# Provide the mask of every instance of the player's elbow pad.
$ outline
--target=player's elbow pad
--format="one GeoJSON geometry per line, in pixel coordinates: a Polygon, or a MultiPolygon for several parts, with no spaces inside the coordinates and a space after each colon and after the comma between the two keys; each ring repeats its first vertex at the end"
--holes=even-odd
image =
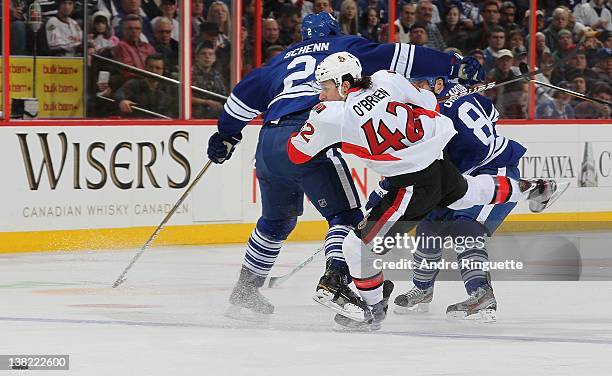
{"type": "Polygon", "coordinates": [[[289,139],[288,143],[287,144],[287,148],[288,156],[291,162],[295,164],[302,164],[307,162],[310,161],[311,157],[297,149],[293,144],[292,139],[289,139]]]}

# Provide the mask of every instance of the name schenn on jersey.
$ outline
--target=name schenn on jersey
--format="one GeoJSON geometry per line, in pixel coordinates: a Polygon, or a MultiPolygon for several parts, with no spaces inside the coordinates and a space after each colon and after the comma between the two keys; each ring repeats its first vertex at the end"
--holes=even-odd
{"type": "Polygon", "coordinates": [[[300,47],[290,51],[286,53],[283,59],[286,59],[290,57],[294,57],[303,54],[314,52],[325,51],[329,51],[329,42],[321,42],[319,43],[311,44],[300,47]]]}
{"type": "Polygon", "coordinates": [[[353,106],[353,111],[359,116],[363,116],[367,112],[371,110],[375,105],[385,98],[391,95],[383,88],[379,88],[370,95],[368,95],[363,99],[353,106]]]}

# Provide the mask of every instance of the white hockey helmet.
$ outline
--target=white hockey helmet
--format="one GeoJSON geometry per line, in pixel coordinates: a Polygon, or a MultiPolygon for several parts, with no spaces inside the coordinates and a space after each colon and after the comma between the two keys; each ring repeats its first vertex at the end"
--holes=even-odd
{"type": "Polygon", "coordinates": [[[341,97],[343,97],[341,86],[344,75],[350,75],[355,81],[361,78],[362,67],[360,61],[353,55],[347,52],[337,52],[325,58],[317,67],[315,73],[316,80],[320,83],[329,80],[333,80],[340,93],[341,97]]]}

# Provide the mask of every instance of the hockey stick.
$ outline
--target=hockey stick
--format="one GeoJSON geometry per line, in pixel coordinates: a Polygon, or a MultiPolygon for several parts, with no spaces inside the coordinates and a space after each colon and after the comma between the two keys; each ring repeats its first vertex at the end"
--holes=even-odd
{"type": "MultiPolygon", "coordinates": [[[[445,96],[438,99],[438,103],[449,101],[454,101],[459,98],[464,96],[482,92],[526,79],[530,79],[544,70],[540,68],[530,72],[528,65],[524,63],[520,63],[518,67],[521,73],[519,76],[515,76],[501,81],[494,81],[484,84],[480,83],[467,88],[467,90],[462,92],[445,96]]],[[[586,39],[586,32],[572,52],[566,55],[550,66],[548,69],[554,69],[561,66],[575,56],[581,50],[586,39]]]]}
{"type": "Polygon", "coordinates": [[[149,238],[128,264],[121,274],[113,284],[114,289],[126,281],[126,276],[128,272],[146,249],[150,246],[164,226],[169,220],[188,195],[211,165],[213,161],[209,160],[208,161],[195,178],[183,193],[170,211],[166,215],[149,238]]]}
{"type": "Polygon", "coordinates": [[[534,83],[554,89],[565,93],[580,99],[603,104],[610,106],[612,106],[612,102],[610,102],[600,99],[591,97],[584,94],[567,89],[556,86],[549,83],[544,82],[533,79],[532,80],[534,83]]]}
{"type": "Polygon", "coordinates": [[[288,273],[284,275],[275,277],[267,277],[264,283],[263,287],[268,288],[274,288],[278,287],[285,282],[291,277],[307,265],[312,262],[317,255],[324,250],[324,247],[320,247],[314,254],[305,259],[292,270],[288,273]]]}

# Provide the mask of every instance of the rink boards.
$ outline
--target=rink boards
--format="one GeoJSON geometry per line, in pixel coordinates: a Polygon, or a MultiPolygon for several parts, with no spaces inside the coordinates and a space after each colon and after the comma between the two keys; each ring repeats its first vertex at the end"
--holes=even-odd
{"type": "MultiPolygon", "coordinates": [[[[0,252],[132,247],[141,245],[175,203],[206,161],[206,143],[216,127],[206,126],[131,126],[18,127],[0,127],[0,144],[3,182],[0,217],[0,252]]],[[[591,124],[587,125],[507,125],[500,128],[501,133],[524,143],[528,149],[519,166],[522,176],[552,178],[571,183],[570,190],[546,213],[537,215],[529,214],[526,205],[518,205],[510,219],[510,229],[542,231],[544,227],[558,228],[564,223],[570,228],[610,228],[612,223],[612,124],[591,124]]],[[[247,238],[260,213],[260,200],[253,161],[259,127],[250,126],[245,129],[243,140],[231,160],[221,166],[213,165],[176,212],[158,239],[159,244],[197,244],[242,242],[247,238]]],[[[312,205],[306,204],[305,214],[291,238],[295,240],[321,240],[327,227],[312,205]]],[[[350,156],[348,160],[361,200],[365,199],[380,177],[350,156]]]]}

